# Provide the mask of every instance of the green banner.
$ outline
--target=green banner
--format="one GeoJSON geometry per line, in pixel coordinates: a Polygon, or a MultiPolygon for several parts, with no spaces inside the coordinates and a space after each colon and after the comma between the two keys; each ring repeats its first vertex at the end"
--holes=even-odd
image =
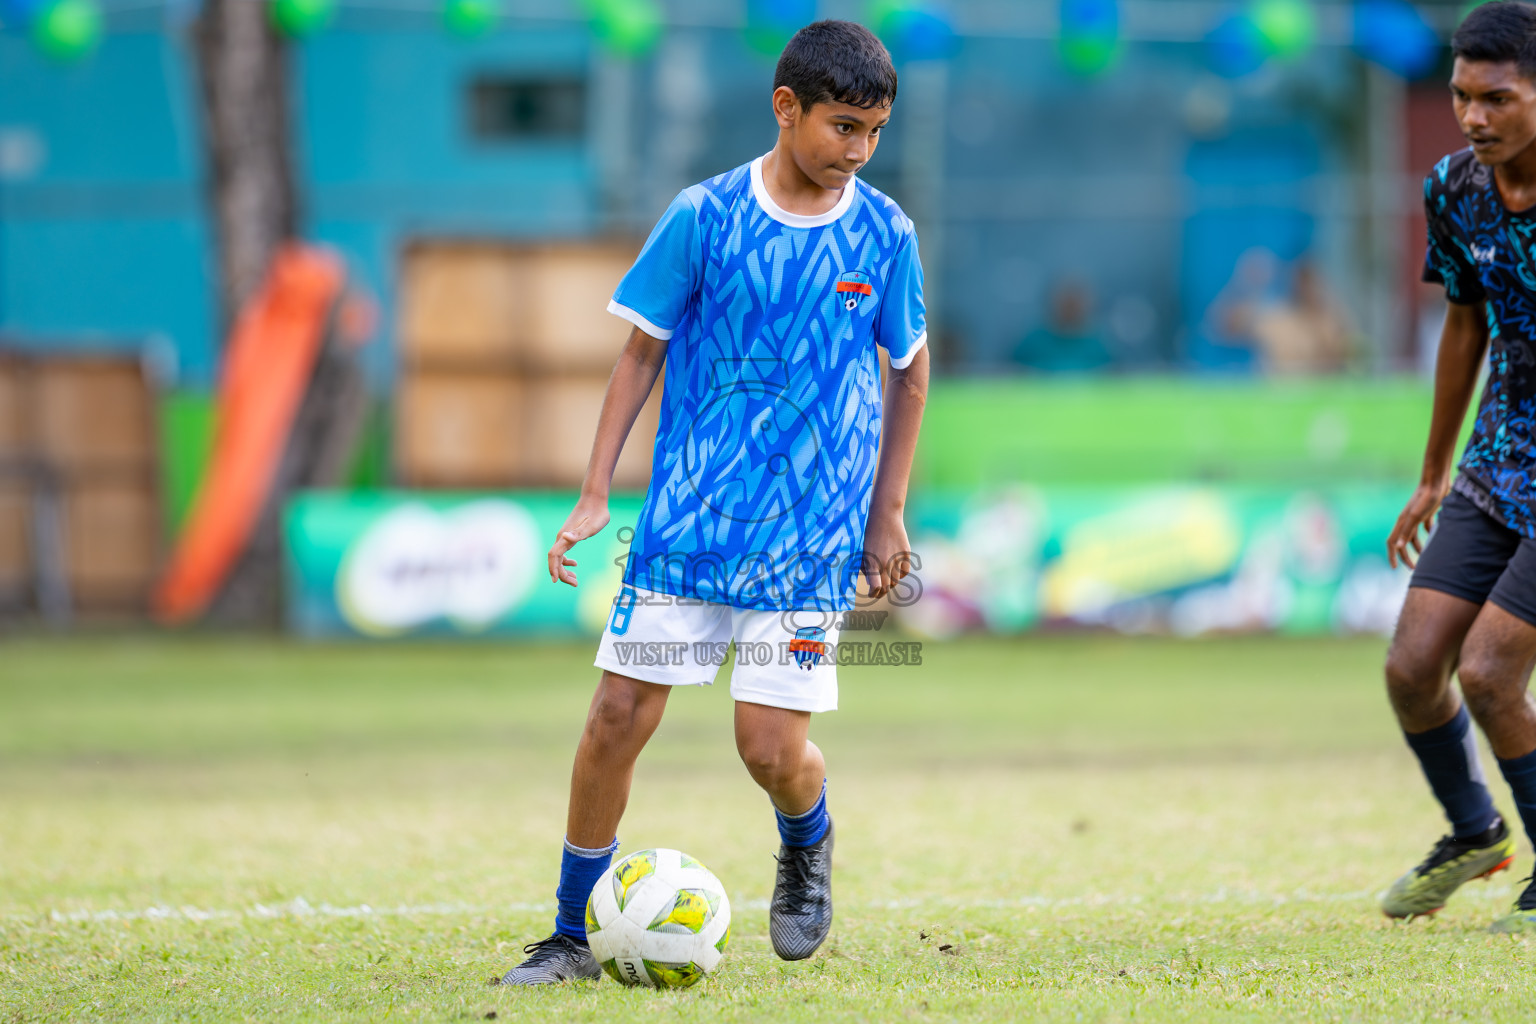
{"type": "Polygon", "coordinates": [[[967,497],[919,502],[907,526],[918,559],[921,596],[894,610],[906,629],[924,636],[946,636],[973,629],[1009,633],[1045,626],[1106,628],[1124,632],[1193,635],[1230,632],[1390,632],[1407,586],[1408,572],[1388,567],[1384,543],[1409,489],[1395,486],[1356,486],[1309,490],[1204,486],[1040,488],[1014,484],[967,497]]]}
{"type": "MultiPolygon", "coordinates": [[[[1017,632],[1044,627],[1103,628],[1127,632],[1190,635],[1231,632],[1387,632],[1396,620],[1409,574],[1388,567],[1383,543],[1408,492],[1404,487],[1359,485],[1314,489],[1221,486],[1085,487],[1009,485],[964,496],[930,496],[914,503],[907,525],[917,559],[914,577],[888,608],[907,632],[936,638],[968,631],[1017,632]]],[[[310,636],[506,636],[600,632],[618,588],[622,562],[641,501],[637,495],[614,498],[609,527],[574,550],[581,586],[575,589],[548,581],[545,553],[575,501],[575,494],[535,493],[460,495],[393,493],[307,493],[291,502],[286,517],[289,626],[310,636]]]]}
{"type": "Polygon", "coordinates": [[[572,554],[581,586],[575,588],[549,581],[546,553],[575,502],[575,494],[530,493],[457,495],[378,492],[312,492],[298,495],[286,509],[287,617],[290,629],[303,635],[376,637],[514,635],[548,633],[600,633],[617,589],[629,533],[642,505],[639,496],[617,496],[610,503],[612,522],[601,534],[580,544],[572,554]]]}

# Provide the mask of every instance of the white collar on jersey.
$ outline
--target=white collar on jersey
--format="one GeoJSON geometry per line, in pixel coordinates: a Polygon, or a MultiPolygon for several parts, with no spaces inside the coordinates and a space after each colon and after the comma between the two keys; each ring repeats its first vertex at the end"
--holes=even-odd
{"type": "Polygon", "coordinates": [[[753,161],[750,168],[751,185],[754,197],[758,203],[771,218],[787,226],[799,228],[810,228],[823,226],[835,222],[851,207],[856,192],[856,184],[852,179],[844,187],[837,203],[829,210],[821,214],[806,216],[792,213],[783,209],[770,197],[763,178],[762,165],[765,157],[761,156],[753,161]]]}

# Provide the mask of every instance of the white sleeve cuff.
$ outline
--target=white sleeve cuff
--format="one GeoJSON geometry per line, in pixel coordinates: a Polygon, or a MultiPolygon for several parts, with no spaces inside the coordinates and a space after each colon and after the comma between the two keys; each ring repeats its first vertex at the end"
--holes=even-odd
{"type": "Polygon", "coordinates": [[[899,358],[892,357],[889,362],[890,367],[894,369],[905,369],[911,364],[919,351],[923,348],[926,343],[928,335],[926,329],[917,339],[905,355],[899,358]]]}
{"type": "Polygon", "coordinates": [[[615,300],[611,300],[606,308],[608,312],[627,321],[647,334],[660,340],[670,340],[676,329],[668,329],[657,326],[639,313],[632,309],[619,303],[615,300]]]}

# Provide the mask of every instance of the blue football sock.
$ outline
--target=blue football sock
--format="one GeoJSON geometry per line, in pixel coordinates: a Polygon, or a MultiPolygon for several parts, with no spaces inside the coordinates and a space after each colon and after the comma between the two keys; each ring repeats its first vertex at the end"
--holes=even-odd
{"type": "Polygon", "coordinates": [[[564,845],[559,882],[556,893],[558,907],[555,928],[556,933],[584,942],[586,938],[585,916],[588,899],[597,881],[610,866],[612,855],[619,845],[616,837],[608,847],[597,849],[586,849],[574,846],[567,840],[564,845]]]}
{"type": "Polygon", "coordinates": [[[829,822],[826,806],[826,783],[824,779],[821,793],[815,805],[809,810],[800,815],[790,816],[785,814],[775,806],[775,811],[778,827],[783,843],[790,847],[807,847],[819,842],[826,833],[829,822]]]}
{"type": "Polygon", "coordinates": [[[1488,829],[1499,817],[1492,803],[1478,756],[1476,743],[1467,709],[1463,705],[1448,723],[1425,732],[1405,735],[1406,741],[1416,755],[1436,797],[1442,805],[1456,837],[1471,837],[1488,829]]]}
{"type": "Polygon", "coordinates": [[[1499,767],[1510,787],[1516,806],[1529,837],[1536,837],[1536,750],[1528,754],[1508,760],[1499,759],[1499,767]]]}

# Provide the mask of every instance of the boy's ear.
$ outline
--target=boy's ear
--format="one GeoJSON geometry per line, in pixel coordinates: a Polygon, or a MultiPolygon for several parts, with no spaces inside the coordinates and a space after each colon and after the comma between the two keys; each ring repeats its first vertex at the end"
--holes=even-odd
{"type": "Polygon", "coordinates": [[[789,129],[795,126],[802,113],[799,100],[793,90],[787,86],[778,86],[772,94],[772,103],[777,123],[781,129],[789,129]]]}

